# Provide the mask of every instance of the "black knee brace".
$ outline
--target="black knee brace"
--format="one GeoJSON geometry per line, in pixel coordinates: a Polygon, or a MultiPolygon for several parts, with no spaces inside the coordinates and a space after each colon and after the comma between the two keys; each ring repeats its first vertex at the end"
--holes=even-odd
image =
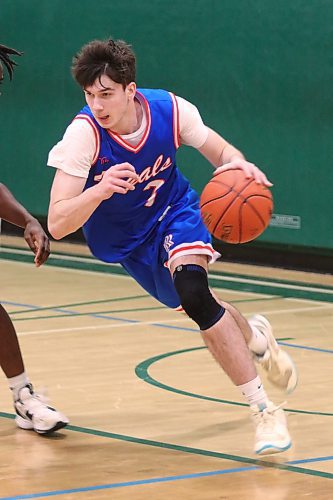
{"type": "Polygon", "coordinates": [[[204,268],[198,265],[191,265],[187,264],[177,266],[173,275],[174,284],[180,299],[181,304],[187,315],[195,321],[201,330],[206,330],[213,326],[223,315],[225,310],[215,299],[209,290],[207,273],[204,268]]]}

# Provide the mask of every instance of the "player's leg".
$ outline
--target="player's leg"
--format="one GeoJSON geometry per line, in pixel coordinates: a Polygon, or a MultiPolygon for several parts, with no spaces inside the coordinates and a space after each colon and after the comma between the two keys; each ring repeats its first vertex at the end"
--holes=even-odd
{"type": "Polygon", "coordinates": [[[68,421],[67,417],[46,404],[42,397],[33,391],[33,388],[25,372],[24,365],[20,348],[15,329],[9,316],[0,303],[0,365],[7,378],[9,386],[13,394],[14,406],[17,415],[15,420],[17,425],[21,428],[26,429],[32,429],[39,433],[44,434],[50,433],[67,425],[68,421]]]}
{"type": "Polygon", "coordinates": [[[226,308],[220,305],[211,294],[208,284],[207,271],[207,257],[198,255],[187,255],[175,259],[170,265],[170,272],[173,277],[175,287],[179,295],[181,304],[185,311],[198,325],[203,333],[203,338],[208,348],[214,357],[219,363],[235,385],[241,385],[255,378],[257,374],[248,348],[242,333],[233,316],[226,308]]]}
{"type": "MultiPolygon", "coordinates": [[[[201,331],[204,342],[211,353],[232,381],[240,390],[250,405],[256,425],[256,434],[255,451],[259,454],[265,454],[283,451],[290,447],[291,442],[286,423],[284,412],[269,401],[254,365],[251,355],[240,327],[229,309],[229,304],[224,303],[226,307],[222,306],[213,296],[209,290],[207,274],[207,257],[203,255],[184,255],[170,262],[170,269],[181,304],[186,312],[198,325],[201,331]]],[[[239,312],[240,321],[243,322],[242,317],[239,312]]]]}
{"type": "MultiPolygon", "coordinates": [[[[293,391],[297,383],[297,373],[291,358],[278,345],[274,338],[271,326],[266,318],[256,315],[248,321],[243,317],[237,309],[230,304],[222,303],[223,307],[229,311],[241,330],[255,361],[260,364],[267,373],[268,380],[276,386],[289,393],[293,391]]],[[[183,205],[178,207],[172,207],[167,214],[161,225],[163,230],[164,247],[167,255],[168,264],[180,255],[193,254],[206,254],[210,261],[215,259],[219,254],[214,253],[211,243],[211,238],[201,219],[196,197],[190,190],[183,198],[183,205]]]]}
{"type": "Polygon", "coordinates": [[[211,353],[244,395],[250,406],[256,425],[256,438],[255,449],[256,453],[265,454],[282,451],[291,445],[284,412],[268,400],[260,379],[257,375],[253,360],[245,341],[246,336],[250,336],[247,321],[240,315],[233,316],[234,308],[222,307],[212,296],[208,286],[207,269],[207,260],[217,257],[211,245],[210,236],[202,222],[198,209],[197,201],[190,196],[183,203],[171,208],[159,226],[153,240],[141,246],[122,264],[138,283],[162,303],[173,308],[182,305],[185,311],[198,325],[202,332],[203,339],[211,353]],[[245,334],[241,331],[244,325],[245,334]]]}

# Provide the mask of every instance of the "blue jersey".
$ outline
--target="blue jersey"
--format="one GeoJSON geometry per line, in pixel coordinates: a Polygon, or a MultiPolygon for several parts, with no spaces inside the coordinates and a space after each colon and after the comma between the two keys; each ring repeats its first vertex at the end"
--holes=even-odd
{"type": "Polygon", "coordinates": [[[76,118],[86,118],[93,124],[99,149],[95,162],[92,166],[84,189],[88,189],[101,179],[104,171],[116,164],[127,162],[133,165],[139,178],[134,191],[129,191],[125,194],[116,193],[99,205],[82,228],[90,250],[97,258],[109,262],[120,262],[136,248],[148,239],[168,209],[182,199],[191,189],[188,181],[177,168],[175,158],[179,146],[177,105],[173,95],[163,90],[139,89],[146,108],[147,128],[139,144],[135,147],[125,142],[122,137],[105,129],[98,124],[88,106],[84,107],[76,118]]]}

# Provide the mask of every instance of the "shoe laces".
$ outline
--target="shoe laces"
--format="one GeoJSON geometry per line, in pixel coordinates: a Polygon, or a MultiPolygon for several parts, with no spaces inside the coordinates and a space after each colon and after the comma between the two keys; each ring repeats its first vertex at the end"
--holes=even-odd
{"type": "Polygon", "coordinates": [[[276,406],[277,405],[272,405],[265,408],[261,412],[258,408],[258,410],[253,410],[253,417],[259,429],[261,430],[265,429],[265,432],[271,432],[275,428],[276,424],[276,418],[275,414],[278,410],[283,409],[286,403],[286,400],[280,404],[276,406]]]}
{"type": "Polygon", "coordinates": [[[36,404],[41,405],[47,406],[49,401],[46,395],[43,391],[39,392],[38,393],[33,390],[33,386],[30,384],[28,384],[20,390],[19,395],[19,401],[24,405],[31,406],[29,405],[35,406],[36,404]],[[21,392],[23,391],[25,390],[29,391],[29,393],[24,395],[26,397],[21,398],[21,392]]]}

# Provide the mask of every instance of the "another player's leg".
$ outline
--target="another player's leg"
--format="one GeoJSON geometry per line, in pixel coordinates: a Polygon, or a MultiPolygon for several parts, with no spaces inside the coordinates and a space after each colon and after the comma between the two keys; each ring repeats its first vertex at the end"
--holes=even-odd
{"type": "Polygon", "coordinates": [[[17,415],[15,421],[19,428],[33,430],[40,434],[48,434],[66,426],[69,423],[68,418],[48,405],[42,396],[34,392],[33,388],[25,372],[23,361],[16,333],[12,322],[4,308],[0,305],[0,365],[8,380],[8,383],[13,395],[14,407],[17,415]]]}
{"type": "Polygon", "coordinates": [[[204,340],[211,353],[232,381],[240,390],[250,405],[256,426],[255,452],[259,454],[267,454],[280,452],[290,448],[291,442],[283,410],[275,405],[268,399],[254,365],[253,360],[240,327],[231,312],[216,301],[210,292],[208,285],[206,256],[192,255],[187,255],[174,260],[171,264],[170,268],[181,303],[185,311],[199,326],[204,340]]]}

